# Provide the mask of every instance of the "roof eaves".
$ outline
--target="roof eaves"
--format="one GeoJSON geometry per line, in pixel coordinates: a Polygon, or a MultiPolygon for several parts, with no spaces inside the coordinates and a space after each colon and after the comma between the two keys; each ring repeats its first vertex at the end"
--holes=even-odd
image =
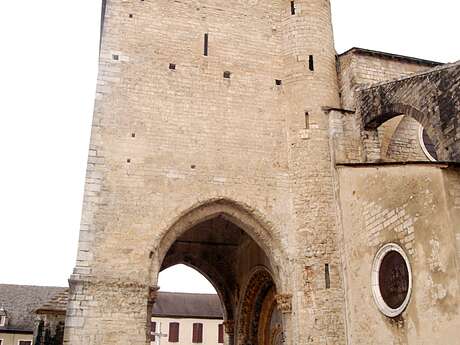
{"type": "Polygon", "coordinates": [[[445,63],[423,59],[412,57],[396,54],[384,52],[361,48],[357,47],[354,47],[342,53],[337,56],[344,56],[348,54],[358,54],[372,56],[376,56],[387,59],[404,61],[413,63],[421,65],[425,65],[434,67],[435,66],[443,65],[445,63]]]}

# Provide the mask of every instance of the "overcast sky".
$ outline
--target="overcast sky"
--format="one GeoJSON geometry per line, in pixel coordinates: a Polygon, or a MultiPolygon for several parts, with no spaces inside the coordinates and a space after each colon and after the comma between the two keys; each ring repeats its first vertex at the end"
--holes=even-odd
{"type": "MultiPolygon", "coordinates": [[[[0,153],[0,283],[51,285],[65,286],[75,262],[88,145],[96,81],[99,36],[100,0],[16,0],[12,1],[2,0],[0,4],[0,153]]],[[[333,0],[333,16],[337,51],[342,52],[354,46],[446,62],[460,60],[459,27],[460,0],[440,0],[436,2],[424,0],[333,0]]],[[[164,290],[175,290],[178,275],[182,281],[189,281],[189,291],[210,291],[209,286],[190,275],[182,267],[162,274],[160,284],[164,290]]]]}

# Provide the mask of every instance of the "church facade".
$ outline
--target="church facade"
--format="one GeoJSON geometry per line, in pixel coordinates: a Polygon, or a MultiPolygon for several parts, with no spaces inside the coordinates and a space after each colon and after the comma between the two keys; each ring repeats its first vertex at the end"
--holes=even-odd
{"type": "Polygon", "coordinates": [[[223,306],[224,342],[229,345],[308,344],[316,345],[337,344],[457,344],[460,318],[460,210],[460,126],[460,64],[447,64],[354,48],[338,56],[334,49],[330,3],[326,0],[219,0],[108,0],[104,2],[98,86],[91,136],[77,262],[71,277],[64,338],[65,345],[149,344],[151,320],[148,311],[156,304],[158,272],[180,262],[196,269],[213,282],[223,306]]]}

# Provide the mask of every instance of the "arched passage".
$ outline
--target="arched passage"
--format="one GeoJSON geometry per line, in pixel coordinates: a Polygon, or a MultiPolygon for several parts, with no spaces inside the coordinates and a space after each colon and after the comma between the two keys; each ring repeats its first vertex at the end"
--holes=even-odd
{"type": "MultiPolygon", "coordinates": [[[[272,313],[275,302],[275,294],[282,286],[280,276],[281,249],[270,226],[262,225],[262,217],[255,211],[227,200],[221,199],[202,204],[183,213],[164,234],[153,253],[157,254],[152,257],[152,278],[156,278],[159,272],[164,269],[180,263],[186,264],[206,276],[216,289],[222,301],[226,328],[226,344],[243,344],[235,341],[235,332],[239,332],[240,325],[239,320],[246,319],[248,324],[254,324],[262,311],[266,314],[272,313]],[[241,307],[243,301],[248,301],[242,296],[247,296],[247,281],[252,278],[254,267],[265,267],[265,275],[269,278],[265,287],[260,287],[259,299],[251,300],[254,304],[251,308],[241,307]],[[262,308],[265,296],[271,295],[271,306],[262,308]],[[260,306],[258,313],[254,313],[256,304],[260,306]]],[[[249,330],[245,326],[245,332],[251,332],[249,336],[252,345],[265,344],[270,325],[265,324],[264,328],[253,328],[249,330]]]]}
{"type": "MultiPolygon", "coordinates": [[[[436,157],[441,157],[446,155],[444,141],[442,131],[437,125],[421,112],[412,106],[400,103],[393,103],[391,104],[385,104],[378,115],[374,116],[370,122],[366,122],[364,129],[370,131],[380,129],[388,124],[401,120],[397,122],[399,129],[401,129],[401,124],[405,124],[409,118],[414,120],[422,126],[425,134],[430,140],[436,153],[436,157]]],[[[381,139],[382,154],[382,158],[385,157],[390,143],[388,142],[388,147],[381,139]]],[[[417,145],[418,143],[418,128],[415,134],[415,138],[417,138],[417,145]]],[[[404,160],[418,160],[416,159],[401,159],[404,160]]],[[[397,127],[392,134],[396,134],[397,127]]],[[[402,139],[409,139],[408,136],[402,139]]],[[[381,137],[380,132],[378,137],[381,137]]]]}
{"type": "MultiPolygon", "coordinates": [[[[412,117],[422,124],[436,148],[438,159],[445,161],[460,161],[459,121],[460,117],[460,63],[447,65],[397,80],[379,84],[357,90],[357,110],[361,117],[364,131],[372,132],[384,122],[396,116],[404,114],[412,117]]],[[[364,133],[371,137],[373,133],[364,133]]]]}
{"type": "Polygon", "coordinates": [[[437,160],[437,156],[434,145],[428,133],[420,123],[411,116],[401,115],[392,118],[377,128],[380,147],[380,156],[383,161],[400,162],[423,161],[433,161],[437,160]]]}

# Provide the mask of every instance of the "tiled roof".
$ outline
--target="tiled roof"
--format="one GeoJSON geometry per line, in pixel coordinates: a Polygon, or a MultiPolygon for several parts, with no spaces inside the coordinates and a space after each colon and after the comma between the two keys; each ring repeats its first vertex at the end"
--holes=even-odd
{"type": "Polygon", "coordinates": [[[0,327],[0,331],[3,330],[28,332],[32,332],[34,327],[35,310],[46,302],[52,299],[57,293],[61,292],[66,288],[54,287],[29,286],[4,284],[0,284],[0,306],[4,308],[8,315],[8,323],[6,327],[0,327]]]}
{"type": "MultiPolygon", "coordinates": [[[[0,329],[14,331],[33,332],[34,324],[35,313],[47,313],[51,312],[65,314],[68,300],[68,288],[12,285],[0,284],[0,308],[2,305],[8,314],[9,320],[8,326],[0,329]]],[[[223,318],[222,309],[219,297],[213,294],[176,293],[172,292],[159,292],[157,300],[153,308],[152,316],[165,317],[179,317],[219,319],[223,318]]]]}
{"type": "Polygon", "coordinates": [[[64,288],[64,289],[56,294],[55,294],[53,298],[37,308],[36,313],[41,314],[39,313],[44,313],[52,311],[53,312],[61,314],[65,314],[67,306],[69,294],[69,290],[68,288],[64,288]]]}
{"type": "Polygon", "coordinates": [[[159,292],[156,302],[153,308],[153,316],[185,317],[194,318],[204,318],[219,319],[223,318],[222,307],[218,295],[214,294],[201,294],[183,293],[163,292],[159,292]]]}

